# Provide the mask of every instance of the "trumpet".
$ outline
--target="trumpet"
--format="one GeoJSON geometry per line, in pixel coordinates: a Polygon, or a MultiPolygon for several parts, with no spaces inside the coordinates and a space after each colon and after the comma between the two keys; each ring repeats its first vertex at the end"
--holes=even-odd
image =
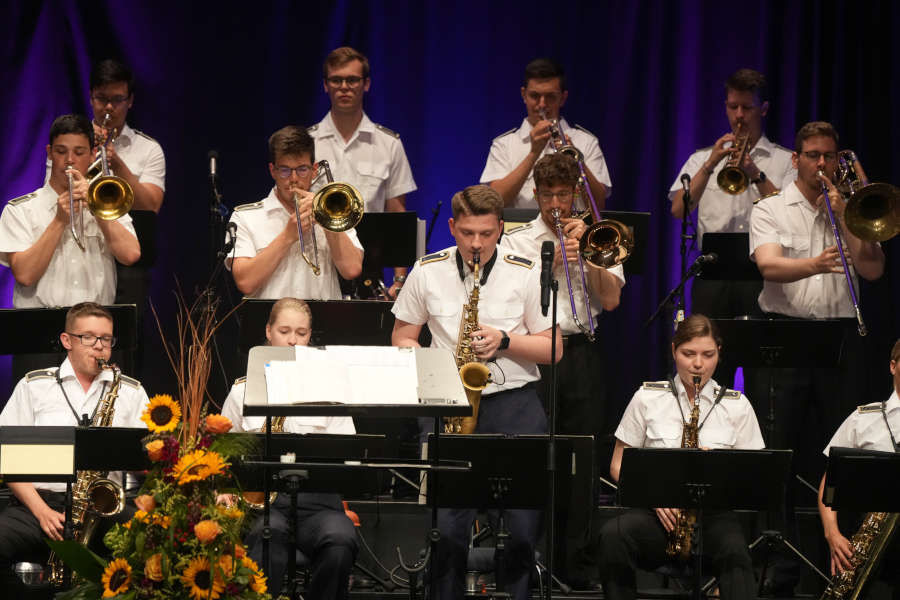
{"type": "Polygon", "coordinates": [[[550,122],[550,143],[555,152],[565,154],[571,156],[576,162],[583,163],[583,153],[573,145],[568,143],[564,135],[558,119],[548,119],[546,112],[542,107],[537,110],[542,120],[546,120],[550,122]]]}
{"type": "MultiPolygon", "coordinates": [[[[98,156],[92,165],[88,169],[85,175],[89,182],[88,192],[86,201],[89,209],[94,217],[103,220],[116,220],[130,211],[134,201],[134,192],[130,185],[122,178],[111,174],[108,164],[106,145],[115,139],[113,135],[108,135],[99,146],[98,156]]],[[[106,127],[110,118],[110,113],[105,114],[101,127],[106,127]]]]}
{"type": "Polygon", "coordinates": [[[749,131],[745,132],[742,131],[741,123],[739,121],[735,135],[735,140],[731,151],[731,155],[717,176],[717,184],[723,191],[731,195],[736,195],[741,193],[746,190],[749,184],[749,178],[740,166],[743,162],[745,156],[749,150],[749,131]]]}
{"type": "Polygon", "coordinates": [[[900,232],[900,189],[887,183],[870,183],[867,178],[857,157],[852,150],[844,150],[839,153],[838,180],[837,189],[848,199],[844,214],[845,223],[849,231],[862,240],[872,242],[880,242],[889,240],[900,232]]]}

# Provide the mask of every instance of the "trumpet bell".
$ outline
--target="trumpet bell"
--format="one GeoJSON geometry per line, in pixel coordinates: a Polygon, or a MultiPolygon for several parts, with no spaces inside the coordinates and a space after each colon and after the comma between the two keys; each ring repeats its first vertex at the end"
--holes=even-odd
{"type": "Polygon", "coordinates": [[[357,226],[364,213],[364,203],[361,195],[355,187],[349,184],[341,182],[334,182],[326,185],[316,193],[313,199],[313,214],[317,223],[324,228],[333,232],[342,232],[357,226]]]}
{"type": "Polygon", "coordinates": [[[632,232],[624,223],[611,219],[604,219],[591,225],[583,235],[580,242],[580,250],[583,260],[598,268],[609,268],[624,263],[632,252],[634,247],[634,240],[632,232]]]}
{"type": "Polygon", "coordinates": [[[878,242],[889,240],[900,232],[900,189],[887,183],[873,183],[864,186],[856,191],[849,199],[845,210],[844,217],[848,230],[863,241],[878,242]]]}
{"type": "Polygon", "coordinates": [[[728,166],[721,169],[717,177],[717,183],[720,188],[727,193],[733,195],[739,194],[746,190],[749,184],[749,179],[742,169],[738,167],[728,166]]]}
{"type": "Polygon", "coordinates": [[[89,185],[87,199],[88,208],[95,218],[109,221],[118,219],[129,212],[133,206],[134,198],[133,188],[123,179],[112,175],[95,177],[89,185]]]}

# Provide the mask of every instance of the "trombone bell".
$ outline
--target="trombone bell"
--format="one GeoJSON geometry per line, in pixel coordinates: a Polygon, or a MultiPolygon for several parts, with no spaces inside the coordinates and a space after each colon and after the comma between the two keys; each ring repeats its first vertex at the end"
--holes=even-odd
{"type": "Polygon", "coordinates": [[[862,240],[873,242],[880,242],[889,240],[900,232],[900,189],[887,183],[871,183],[860,188],[849,198],[844,215],[845,222],[849,231],[862,240]]]}
{"type": "Polygon", "coordinates": [[[589,226],[580,241],[580,251],[584,260],[598,268],[610,268],[625,262],[632,252],[634,247],[634,239],[631,230],[621,222],[611,219],[604,219],[589,226]]]}
{"type": "Polygon", "coordinates": [[[353,185],[341,182],[333,182],[327,184],[314,195],[313,202],[313,216],[317,223],[325,229],[334,232],[343,232],[356,226],[361,220],[364,213],[364,203],[361,195],[353,185]]]}

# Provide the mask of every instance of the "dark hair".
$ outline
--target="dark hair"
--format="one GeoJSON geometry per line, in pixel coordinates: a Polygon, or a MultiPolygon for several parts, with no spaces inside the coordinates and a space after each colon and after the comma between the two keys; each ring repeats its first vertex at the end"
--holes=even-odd
{"type": "Polygon", "coordinates": [[[329,77],[329,70],[341,67],[354,60],[360,61],[362,66],[362,76],[366,79],[370,77],[370,66],[367,57],[352,47],[347,46],[337,48],[328,54],[323,64],[323,78],[329,77]]]}
{"type": "Polygon", "coordinates": [[[891,360],[897,362],[895,361],[900,361],[900,338],[895,343],[892,349],[891,354],[891,360]]]}
{"type": "Polygon", "coordinates": [[[498,192],[489,186],[480,184],[467,187],[453,195],[451,202],[453,218],[457,219],[463,216],[475,216],[489,214],[493,214],[502,221],[503,202],[502,198],[498,192]]]}
{"type": "Polygon", "coordinates": [[[268,144],[270,162],[275,163],[278,155],[285,155],[298,156],[302,154],[309,153],[311,162],[315,163],[315,147],[314,140],[305,129],[297,126],[289,125],[278,130],[270,136],[268,144]]]}
{"type": "Polygon", "coordinates": [[[73,306],[67,311],[65,321],[65,329],[68,333],[72,329],[76,320],[85,317],[94,317],[105,318],[112,322],[114,321],[111,313],[106,308],[99,304],[94,302],[83,302],[73,306]]]}
{"type": "Polygon", "coordinates": [[[94,132],[93,127],[89,119],[85,115],[71,114],[58,116],[52,123],[49,134],[49,143],[52,145],[58,136],[66,134],[80,134],[88,138],[90,148],[94,147],[94,132]]]}
{"type": "Polygon", "coordinates": [[[717,327],[708,317],[702,314],[692,314],[679,323],[672,340],[673,348],[677,348],[681,345],[696,338],[709,336],[713,338],[717,346],[721,348],[722,344],[722,340],[717,327]]]}
{"type": "Polygon", "coordinates": [[[797,132],[795,140],[795,151],[798,153],[802,152],[803,142],[812,137],[820,136],[825,137],[831,137],[835,142],[836,147],[839,142],[839,137],[837,132],[831,124],[823,121],[815,121],[806,124],[797,132]]]}
{"type": "Polygon", "coordinates": [[[540,158],[535,164],[533,171],[533,175],[536,188],[549,187],[555,185],[566,185],[574,188],[577,184],[580,177],[580,172],[577,163],[570,155],[562,153],[551,153],[540,158]]]}
{"type": "Polygon", "coordinates": [[[122,63],[113,59],[104,59],[95,64],[91,72],[89,84],[90,90],[94,90],[105,85],[122,82],[126,83],[129,97],[133,93],[134,85],[134,77],[132,71],[122,63]]]}
{"type": "Polygon", "coordinates": [[[768,101],[768,85],[765,76],[761,73],[755,70],[747,68],[742,68],[733,73],[725,82],[725,86],[726,90],[733,90],[741,92],[754,92],[762,103],[768,101]]]}
{"type": "Polygon", "coordinates": [[[566,91],[566,79],[565,72],[562,66],[554,60],[547,58],[538,58],[533,60],[526,66],[523,79],[523,87],[527,88],[529,80],[534,79],[544,79],[559,78],[560,86],[560,91],[566,91]]]}

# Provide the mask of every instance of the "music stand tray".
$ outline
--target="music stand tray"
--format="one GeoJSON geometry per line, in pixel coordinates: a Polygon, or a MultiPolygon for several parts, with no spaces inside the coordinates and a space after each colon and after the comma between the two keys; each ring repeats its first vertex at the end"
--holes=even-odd
{"type": "Polygon", "coordinates": [[[705,254],[715,253],[718,257],[717,262],[705,264],[697,277],[702,279],[717,280],[763,280],[758,268],[755,262],[750,259],[749,246],[749,233],[738,233],[707,233],[703,234],[702,251],[705,254]]]}
{"type": "Polygon", "coordinates": [[[735,319],[713,319],[718,327],[728,352],[730,361],[748,368],[794,368],[833,367],[839,364],[843,343],[842,321],[831,319],[791,319],[739,318],[735,319]]]}
{"type": "Polygon", "coordinates": [[[886,452],[839,447],[830,447],[823,494],[823,503],[835,510],[857,510],[867,512],[900,512],[900,454],[893,452],[886,452]]]}

